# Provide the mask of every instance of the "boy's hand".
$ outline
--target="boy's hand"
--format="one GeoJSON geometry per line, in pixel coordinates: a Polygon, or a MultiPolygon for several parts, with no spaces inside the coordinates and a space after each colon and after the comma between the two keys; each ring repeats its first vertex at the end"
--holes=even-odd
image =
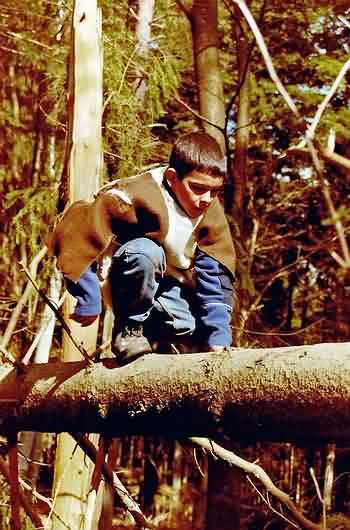
{"type": "Polygon", "coordinates": [[[97,319],[99,315],[77,315],[73,313],[74,314],[71,314],[69,318],[74,321],[80,324],[81,324],[82,327],[86,327],[90,325],[97,319]]]}
{"type": "Polygon", "coordinates": [[[208,348],[209,353],[210,352],[222,352],[226,349],[225,348],[224,346],[217,345],[213,345],[208,348]]]}

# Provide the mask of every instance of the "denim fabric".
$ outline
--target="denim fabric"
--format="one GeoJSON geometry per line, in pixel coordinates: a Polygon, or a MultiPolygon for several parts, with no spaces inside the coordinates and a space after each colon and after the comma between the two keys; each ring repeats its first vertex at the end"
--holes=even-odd
{"type": "Polygon", "coordinates": [[[195,328],[195,319],[191,312],[190,304],[184,295],[184,291],[177,281],[164,277],[166,269],[166,260],[163,248],[148,238],[136,238],[122,245],[114,255],[110,273],[110,280],[114,310],[118,319],[145,322],[148,334],[170,338],[177,335],[191,334],[195,328]]]}

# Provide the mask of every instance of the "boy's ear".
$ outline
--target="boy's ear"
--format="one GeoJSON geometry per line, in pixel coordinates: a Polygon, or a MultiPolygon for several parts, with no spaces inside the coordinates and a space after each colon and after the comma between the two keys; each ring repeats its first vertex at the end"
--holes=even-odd
{"type": "Polygon", "coordinates": [[[168,167],[165,172],[165,176],[168,183],[170,187],[174,184],[174,182],[177,177],[177,173],[175,169],[171,167],[168,167]]]}

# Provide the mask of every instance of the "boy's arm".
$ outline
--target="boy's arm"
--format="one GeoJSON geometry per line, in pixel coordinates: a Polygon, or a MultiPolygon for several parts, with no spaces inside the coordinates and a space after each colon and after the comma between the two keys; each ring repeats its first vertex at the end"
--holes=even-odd
{"type": "Polygon", "coordinates": [[[235,296],[233,285],[234,279],[229,271],[216,260],[200,250],[196,256],[195,265],[196,279],[197,283],[196,292],[196,297],[199,303],[200,335],[204,337],[205,347],[210,351],[220,351],[232,344],[231,319],[235,296]]]}
{"type": "Polygon", "coordinates": [[[102,308],[100,285],[96,273],[91,266],[82,275],[76,283],[66,277],[65,280],[67,289],[72,296],[76,298],[77,302],[75,306],[74,311],[70,316],[71,319],[79,323],[84,327],[88,326],[94,322],[101,312],[102,308]]]}

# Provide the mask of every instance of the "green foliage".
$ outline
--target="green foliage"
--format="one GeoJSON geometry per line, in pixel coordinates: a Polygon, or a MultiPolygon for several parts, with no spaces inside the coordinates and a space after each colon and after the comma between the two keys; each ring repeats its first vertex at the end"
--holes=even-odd
{"type": "Polygon", "coordinates": [[[15,238],[14,243],[17,245],[26,244],[32,249],[33,253],[37,252],[45,242],[49,228],[49,224],[55,211],[57,195],[51,188],[35,188],[29,187],[27,188],[13,191],[8,193],[5,198],[5,208],[12,209],[15,205],[17,212],[11,220],[11,230],[14,230],[15,238]]]}
{"type": "Polygon", "coordinates": [[[185,40],[185,30],[182,20],[175,16],[175,6],[170,1],[157,2],[154,17],[157,21],[152,27],[152,41],[147,55],[139,55],[135,36],[134,25],[130,23],[130,14],[128,2],[121,2],[116,13],[112,3],[107,1],[103,3],[104,49],[104,77],[106,109],[104,115],[104,141],[108,171],[109,175],[114,178],[133,174],[149,163],[156,159],[158,148],[156,138],[152,137],[152,129],[165,112],[166,105],[181,84],[179,74],[186,64],[186,54],[179,42],[185,40]],[[140,105],[137,100],[135,84],[140,72],[146,84],[147,88],[144,101],[140,105]]]}

